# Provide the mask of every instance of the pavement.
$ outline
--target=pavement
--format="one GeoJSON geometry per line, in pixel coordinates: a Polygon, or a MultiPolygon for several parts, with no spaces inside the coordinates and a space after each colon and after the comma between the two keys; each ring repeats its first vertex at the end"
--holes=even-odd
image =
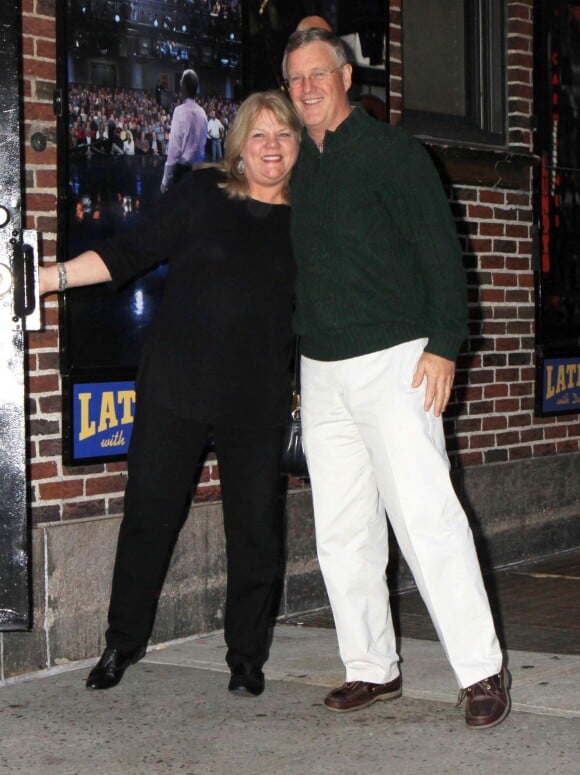
{"type": "Polygon", "coordinates": [[[334,630],[287,623],[276,626],[266,673],[266,691],[258,698],[239,698],[226,692],[229,675],[224,661],[225,649],[222,632],[152,647],[142,661],[128,670],[120,686],[99,692],[85,690],[83,682],[94,661],[77,663],[0,684],[0,773],[35,775],[296,775],[350,775],[354,773],[396,775],[467,773],[546,775],[580,775],[580,655],[508,650],[507,662],[512,678],[512,712],[502,724],[490,730],[470,731],[464,724],[462,707],[456,707],[457,685],[438,641],[401,638],[403,697],[344,715],[327,711],[322,702],[327,689],[344,681],[334,630]]]}

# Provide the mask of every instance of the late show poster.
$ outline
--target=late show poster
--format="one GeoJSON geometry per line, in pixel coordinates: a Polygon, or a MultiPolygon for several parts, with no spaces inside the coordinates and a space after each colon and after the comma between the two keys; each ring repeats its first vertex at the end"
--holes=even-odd
{"type": "MultiPolygon", "coordinates": [[[[67,235],[59,248],[60,260],[71,258],[112,235],[137,226],[142,218],[153,217],[162,194],[160,189],[173,110],[180,103],[179,84],[184,69],[194,69],[199,77],[198,102],[207,113],[214,112],[227,129],[242,98],[242,2],[237,0],[137,0],[114,2],[107,0],[69,0],[59,5],[61,38],[60,47],[66,51],[62,126],[67,128],[60,141],[67,147],[66,174],[60,185],[62,207],[59,230],[67,235]]],[[[116,382],[134,378],[144,339],[162,296],[167,267],[162,264],[115,293],[108,284],[69,290],[64,295],[62,327],[63,356],[62,365],[67,427],[64,434],[65,457],[70,464],[100,457],[124,456],[131,429],[116,382]],[[87,382],[93,386],[89,400],[87,382]]],[[[213,160],[209,140],[205,149],[205,161],[213,160]]]]}

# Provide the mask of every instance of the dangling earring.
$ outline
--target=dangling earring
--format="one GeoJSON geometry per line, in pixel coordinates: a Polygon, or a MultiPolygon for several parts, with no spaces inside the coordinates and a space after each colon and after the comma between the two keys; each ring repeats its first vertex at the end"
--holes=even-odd
{"type": "Polygon", "coordinates": [[[243,175],[245,173],[245,169],[246,167],[244,159],[240,157],[236,164],[236,170],[239,175],[243,175]]]}

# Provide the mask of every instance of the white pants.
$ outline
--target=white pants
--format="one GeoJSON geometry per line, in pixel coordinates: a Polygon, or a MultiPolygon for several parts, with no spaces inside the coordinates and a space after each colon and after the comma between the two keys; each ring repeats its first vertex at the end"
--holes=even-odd
{"type": "Polygon", "coordinates": [[[461,688],[501,671],[502,659],[469,524],[450,481],[442,419],[424,411],[425,383],[415,390],[411,384],[417,362],[428,340],[421,339],[371,354],[341,361],[321,362],[303,356],[301,364],[303,435],[312,487],[318,554],[335,621],[341,657],[346,669],[346,681],[389,682],[400,674],[386,579],[388,537],[385,510],[461,688]]]}

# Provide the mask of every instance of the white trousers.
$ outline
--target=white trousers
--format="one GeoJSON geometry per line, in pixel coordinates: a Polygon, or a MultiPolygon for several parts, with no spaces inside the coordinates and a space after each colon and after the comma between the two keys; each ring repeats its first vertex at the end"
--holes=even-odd
{"type": "Polygon", "coordinates": [[[400,674],[386,578],[389,547],[385,509],[401,550],[411,570],[461,689],[501,670],[502,658],[469,524],[450,481],[442,419],[424,411],[425,383],[415,390],[410,382],[427,340],[421,339],[371,354],[340,361],[324,362],[302,357],[301,372],[303,435],[312,487],[318,557],[331,605],[347,681],[389,682],[400,674]]]}

